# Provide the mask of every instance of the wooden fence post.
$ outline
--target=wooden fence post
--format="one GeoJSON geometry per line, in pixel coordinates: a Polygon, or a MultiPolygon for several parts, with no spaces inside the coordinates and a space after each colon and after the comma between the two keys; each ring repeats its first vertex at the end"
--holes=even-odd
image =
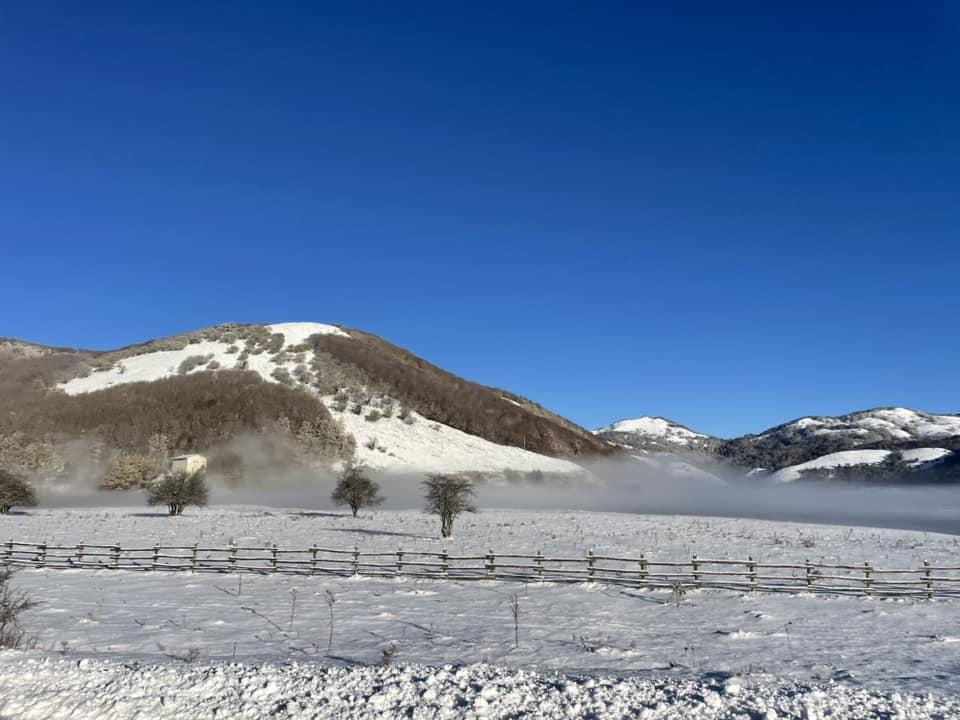
{"type": "Polygon", "coordinates": [[[353,553],[353,558],[352,567],[354,575],[359,575],[360,553],[358,546],[354,546],[353,553]]]}
{"type": "Polygon", "coordinates": [[[119,565],[121,549],[120,545],[118,540],[113,547],[112,550],[113,555],[112,560],[112,569],[118,569],[119,565]]]}
{"type": "Polygon", "coordinates": [[[229,573],[237,573],[238,546],[235,542],[231,542],[230,548],[229,567],[229,573]]]}
{"type": "Polygon", "coordinates": [[[648,563],[645,554],[641,553],[640,560],[640,577],[643,589],[648,589],[648,563]]]}
{"type": "Polygon", "coordinates": [[[191,560],[191,572],[194,573],[196,572],[197,562],[197,558],[198,544],[194,543],[192,547],[191,560]]]}
{"type": "Polygon", "coordinates": [[[278,569],[278,548],[276,543],[274,543],[271,549],[272,556],[271,559],[271,571],[276,573],[278,569]]]}
{"type": "Polygon", "coordinates": [[[42,568],[46,567],[47,553],[47,545],[48,544],[44,543],[39,546],[40,554],[40,558],[39,567],[42,568]]]}
{"type": "Polygon", "coordinates": [[[699,563],[698,558],[695,553],[692,557],[691,566],[692,564],[692,574],[693,584],[696,589],[700,589],[701,585],[700,580],[701,580],[701,576],[699,572],[699,563]]]}
{"type": "Polygon", "coordinates": [[[159,565],[159,561],[160,547],[156,542],[153,548],[153,552],[151,570],[156,571],[159,565]]]}
{"type": "Polygon", "coordinates": [[[448,576],[448,556],[447,549],[443,547],[440,554],[441,566],[441,573],[443,578],[446,579],[448,576]]]}
{"type": "Polygon", "coordinates": [[[489,579],[496,580],[496,573],[495,556],[493,548],[490,548],[489,552],[487,556],[487,578],[489,579]]]}
{"type": "Polygon", "coordinates": [[[315,542],[311,549],[311,574],[315,575],[317,571],[317,561],[318,547],[315,542]]]}
{"type": "Polygon", "coordinates": [[[538,550],[535,559],[536,570],[538,577],[539,582],[544,582],[544,558],[541,552],[538,550]]]}
{"type": "Polygon", "coordinates": [[[813,565],[808,558],[805,561],[805,567],[807,590],[812,593],[815,592],[814,582],[813,565]]]}
{"type": "Polygon", "coordinates": [[[398,546],[397,555],[396,575],[399,576],[403,574],[403,553],[402,546],[398,546]]]}
{"type": "Polygon", "coordinates": [[[595,559],[594,554],[591,548],[587,553],[587,576],[588,582],[594,582],[595,576],[595,559]]]}
{"type": "Polygon", "coordinates": [[[872,569],[868,561],[864,561],[864,575],[865,593],[868,597],[873,595],[873,586],[872,569]]]}
{"type": "Polygon", "coordinates": [[[77,567],[82,569],[83,565],[84,544],[82,540],[77,546],[77,567]]]}
{"type": "Polygon", "coordinates": [[[931,567],[929,561],[923,560],[925,583],[927,598],[931,600],[934,598],[934,588],[931,575],[931,567]]]}
{"type": "Polygon", "coordinates": [[[11,538],[7,543],[6,554],[6,560],[8,564],[12,562],[13,558],[13,542],[11,538]]]}
{"type": "Polygon", "coordinates": [[[748,589],[752,591],[756,590],[757,584],[756,564],[753,560],[752,556],[748,556],[747,569],[748,567],[748,589]]]}

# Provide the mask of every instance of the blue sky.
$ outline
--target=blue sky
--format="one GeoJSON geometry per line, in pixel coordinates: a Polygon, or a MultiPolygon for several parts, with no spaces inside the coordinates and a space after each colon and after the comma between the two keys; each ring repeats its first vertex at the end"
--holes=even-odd
{"type": "Polygon", "coordinates": [[[640,3],[4,3],[0,16],[0,334],[58,345],[108,348],[222,322],[332,321],[374,332],[470,379],[520,392],[588,427],[643,413],[668,416],[704,432],[734,436],[796,417],[899,404],[940,412],[960,412],[957,272],[960,259],[960,12],[943,4],[711,3],[646,8],[640,3]]]}

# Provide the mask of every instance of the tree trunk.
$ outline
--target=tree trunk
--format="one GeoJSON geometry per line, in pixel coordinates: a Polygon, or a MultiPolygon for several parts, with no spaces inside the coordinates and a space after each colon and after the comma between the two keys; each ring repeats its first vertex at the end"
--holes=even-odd
{"type": "Polygon", "coordinates": [[[360,506],[351,504],[351,508],[354,519],[356,517],[359,509],[359,507],[360,506]]]}
{"type": "Polygon", "coordinates": [[[10,513],[11,506],[7,505],[0,505],[0,514],[6,515],[10,513]]]}

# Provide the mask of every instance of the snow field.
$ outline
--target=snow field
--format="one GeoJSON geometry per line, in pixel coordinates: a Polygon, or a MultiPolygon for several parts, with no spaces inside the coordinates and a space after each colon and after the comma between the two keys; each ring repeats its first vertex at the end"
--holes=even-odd
{"type": "MultiPolygon", "coordinates": [[[[395,643],[402,665],[493,664],[515,668],[519,678],[528,670],[618,675],[651,674],[667,698],[675,682],[706,682],[718,672],[769,685],[770,694],[789,682],[856,684],[877,692],[958,694],[957,653],[960,631],[956,601],[887,600],[688,589],[678,603],[668,590],[642,590],[592,583],[569,585],[393,579],[76,570],[23,570],[15,584],[41,603],[22,617],[24,625],[45,657],[102,661],[107,675],[130,663],[171,663],[201,683],[205,671],[237,659],[246,664],[306,661],[362,667],[379,663],[385,648],[395,643]],[[516,596],[520,609],[517,645],[510,606],[516,596]]],[[[452,553],[496,552],[599,553],[686,560],[691,554],[795,562],[807,557],[851,561],[869,558],[878,566],[917,567],[923,558],[942,563],[956,557],[958,537],[928,533],[713,518],[626,515],[614,513],[487,511],[457,518],[454,538],[446,544],[452,553]]],[[[226,545],[232,540],[249,545],[360,547],[366,552],[440,548],[436,518],[412,510],[364,513],[357,519],[339,513],[239,508],[206,509],[178,518],[123,508],[42,510],[3,518],[3,530],[13,538],[61,543],[184,544],[226,545]]],[[[28,670],[16,661],[0,672],[0,681],[28,670]]],[[[299,680],[263,679],[296,694],[299,680]]]]}

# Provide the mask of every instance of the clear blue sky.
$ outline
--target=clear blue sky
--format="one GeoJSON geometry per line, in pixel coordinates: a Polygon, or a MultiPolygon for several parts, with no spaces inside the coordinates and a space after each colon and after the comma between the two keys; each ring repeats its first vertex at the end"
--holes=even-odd
{"type": "Polygon", "coordinates": [[[756,430],[805,414],[831,414],[893,403],[942,412],[960,412],[958,314],[960,303],[960,10],[953,3],[660,3],[485,3],[30,2],[0,5],[0,334],[52,344],[106,348],[226,322],[327,321],[373,331],[465,377],[518,391],[588,427],[640,414],[666,415],[699,430],[726,436],[756,430]]]}

